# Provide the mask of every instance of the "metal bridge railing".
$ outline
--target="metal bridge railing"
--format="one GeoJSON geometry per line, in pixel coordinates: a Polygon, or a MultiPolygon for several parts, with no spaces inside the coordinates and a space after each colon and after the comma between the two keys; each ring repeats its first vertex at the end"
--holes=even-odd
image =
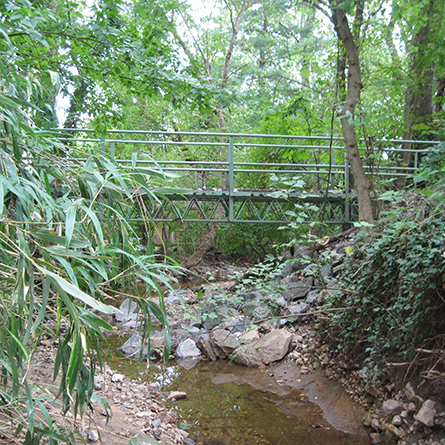
{"type": "MultiPolygon", "coordinates": [[[[283,203],[288,202],[318,202],[322,193],[332,203],[341,201],[342,212],[328,222],[349,222],[353,217],[349,211],[354,195],[353,183],[342,137],[223,133],[181,132],[130,130],[109,130],[97,137],[92,129],[58,129],[70,143],[99,150],[108,154],[122,164],[133,165],[144,165],[183,175],[174,184],[193,190],[186,195],[169,195],[167,199],[181,203],[170,209],[171,216],[161,216],[159,209],[154,209],[153,218],[159,221],[180,219],[184,221],[275,222],[287,222],[285,214],[291,212],[283,203]],[[201,202],[217,203],[207,213],[201,202]],[[266,211],[255,211],[260,203],[266,203],[266,211]],[[192,209],[199,207],[200,218],[194,217],[192,209]]],[[[365,170],[374,184],[378,185],[386,181],[408,176],[417,171],[421,157],[428,147],[438,142],[425,141],[361,139],[360,151],[364,161],[365,170]],[[412,166],[402,166],[402,152],[412,151],[414,161],[412,166]],[[405,148],[411,143],[415,148],[405,148]]]]}

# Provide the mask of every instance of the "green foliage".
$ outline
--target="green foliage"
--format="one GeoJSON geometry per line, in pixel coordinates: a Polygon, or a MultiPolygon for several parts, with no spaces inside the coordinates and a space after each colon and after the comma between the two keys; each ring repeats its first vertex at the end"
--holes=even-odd
{"type": "MultiPolygon", "coordinates": [[[[113,329],[104,317],[114,309],[104,303],[106,297],[112,298],[111,290],[137,278],[144,281],[148,290],[158,290],[160,295],[159,305],[139,298],[138,303],[145,318],[144,335],[149,335],[151,313],[166,326],[166,354],[168,358],[170,341],[167,318],[159,283],[168,283],[169,278],[166,272],[172,268],[151,255],[140,256],[131,241],[132,230],[125,220],[127,207],[141,204],[143,195],[153,202],[157,200],[150,188],[159,181],[168,181],[169,177],[160,171],[139,168],[135,165],[125,169],[108,157],[84,152],[85,162],[76,161],[75,148],[65,145],[52,134],[39,129],[34,122],[34,114],[42,110],[32,102],[36,94],[39,99],[40,86],[24,75],[17,59],[17,64],[0,64],[2,75],[0,90],[0,358],[2,377],[0,391],[0,413],[2,434],[12,434],[27,431],[25,442],[37,444],[43,441],[53,444],[64,441],[74,442],[73,432],[63,430],[54,422],[46,407],[51,397],[29,378],[28,371],[34,352],[44,337],[53,338],[58,347],[52,376],[58,381],[56,398],[60,400],[64,413],[83,414],[90,408],[92,399],[100,400],[93,394],[95,367],[103,364],[99,342],[105,331],[113,329]]],[[[38,42],[41,35],[31,33],[32,23],[21,18],[27,26],[26,33],[38,42]]],[[[5,38],[0,49],[6,55],[12,42],[5,38]]],[[[8,54],[13,62],[14,52],[8,54]]]]}
{"type": "Polygon", "coordinates": [[[215,248],[220,252],[231,255],[237,259],[264,260],[266,256],[275,252],[275,246],[289,242],[292,235],[284,231],[280,231],[276,224],[247,224],[242,223],[238,224],[229,224],[221,225],[217,236],[215,248]]]}
{"type": "Polygon", "coordinates": [[[429,148],[428,152],[422,159],[421,167],[417,175],[413,176],[415,184],[424,183],[423,193],[429,196],[434,201],[444,202],[445,195],[444,197],[445,183],[445,142],[441,142],[441,143],[429,148]]]}
{"type": "Polygon", "coordinates": [[[354,353],[370,367],[391,360],[408,360],[412,358],[417,348],[422,346],[426,341],[444,333],[444,308],[445,245],[444,241],[445,223],[443,207],[432,208],[431,204],[417,200],[409,203],[409,207],[400,207],[400,203],[392,203],[394,207],[387,218],[379,222],[375,228],[377,235],[370,241],[364,238],[357,240],[349,253],[339,287],[349,291],[337,291],[329,302],[329,306],[345,308],[343,310],[330,315],[330,320],[326,327],[326,334],[338,339],[338,347],[354,353]]]}

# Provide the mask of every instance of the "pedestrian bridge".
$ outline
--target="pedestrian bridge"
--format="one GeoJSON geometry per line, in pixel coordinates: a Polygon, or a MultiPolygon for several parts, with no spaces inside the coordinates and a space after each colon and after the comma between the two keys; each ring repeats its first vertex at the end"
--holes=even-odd
{"type": "MultiPolygon", "coordinates": [[[[317,221],[332,224],[350,223],[357,220],[356,194],[342,136],[313,136],[157,131],[109,130],[98,137],[93,129],[63,129],[63,138],[73,146],[88,148],[106,153],[122,165],[143,166],[163,172],[169,177],[169,182],[164,178],[153,184],[153,191],[159,196],[157,201],[144,200],[146,215],[141,215],[139,206],[129,206],[126,213],[128,221],[142,221],[147,217],[156,222],[182,221],[187,222],[287,223],[291,222],[306,223],[317,221]]],[[[386,189],[401,178],[407,178],[417,171],[420,157],[435,141],[409,141],[400,139],[380,140],[368,138],[360,140],[360,148],[366,173],[373,186],[373,194],[386,189]],[[407,151],[413,152],[413,166],[402,166],[402,153],[407,151]]],[[[143,192],[138,197],[145,198],[143,192]]]]}

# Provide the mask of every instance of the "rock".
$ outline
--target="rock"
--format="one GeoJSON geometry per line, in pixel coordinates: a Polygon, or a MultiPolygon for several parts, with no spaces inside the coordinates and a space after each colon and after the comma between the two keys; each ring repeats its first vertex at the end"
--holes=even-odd
{"type": "Polygon", "coordinates": [[[371,433],[370,436],[370,443],[373,445],[378,445],[382,443],[382,436],[378,433],[371,433]]]}
{"type": "Polygon", "coordinates": [[[307,295],[305,301],[308,304],[314,304],[316,301],[320,291],[318,290],[311,290],[307,295]]]}
{"type": "Polygon", "coordinates": [[[297,315],[299,314],[306,313],[309,307],[308,303],[301,301],[287,307],[288,311],[293,315],[297,315]]]}
{"type": "Polygon", "coordinates": [[[134,314],[137,308],[137,304],[130,299],[128,297],[113,314],[117,322],[125,322],[136,319],[138,314],[134,314]]]}
{"type": "Polygon", "coordinates": [[[226,358],[230,356],[240,345],[240,340],[233,334],[229,331],[223,329],[217,328],[213,329],[210,335],[210,341],[214,351],[215,355],[219,358],[226,358]]]}
{"type": "Polygon", "coordinates": [[[260,299],[255,299],[253,300],[249,300],[244,302],[239,306],[239,310],[245,314],[246,316],[251,317],[256,308],[260,306],[262,304],[262,300],[260,299]]]}
{"type": "Polygon", "coordinates": [[[124,380],[124,375],[115,373],[111,377],[111,381],[114,383],[122,383],[124,380]]]}
{"type": "Polygon", "coordinates": [[[374,430],[378,432],[379,430],[380,432],[380,424],[378,419],[373,417],[371,422],[371,426],[374,430]]]}
{"type": "Polygon", "coordinates": [[[403,421],[402,423],[402,417],[398,415],[395,415],[392,420],[392,423],[393,425],[398,427],[402,425],[403,421]]]}
{"type": "Polygon", "coordinates": [[[417,411],[417,406],[412,402],[408,404],[407,411],[412,414],[413,413],[417,411]]]}
{"type": "Polygon", "coordinates": [[[189,338],[179,344],[176,350],[175,355],[180,359],[196,359],[201,357],[201,352],[197,346],[196,345],[195,341],[189,338]]]}
{"type": "Polygon", "coordinates": [[[266,319],[271,315],[272,311],[269,307],[263,305],[261,306],[256,307],[252,313],[252,315],[254,322],[257,322],[262,321],[266,319]]]}
{"type": "Polygon", "coordinates": [[[249,326],[251,322],[251,320],[245,316],[243,315],[238,315],[240,316],[233,317],[221,324],[220,328],[221,327],[228,330],[233,333],[239,332],[240,333],[244,332],[249,326]]]}
{"type": "Polygon", "coordinates": [[[183,299],[187,296],[188,292],[185,290],[175,290],[171,292],[170,291],[166,299],[166,301],[172,304],[175,303],[183,303],[183,299]]]}
{"type": "Polygon", "coordinates": [[[303,269],[310,261],[310,255],[307,247],[301,246],[296,246],[294,254],[294,259],[287,262],[284,266],[279,275],[279,278],[284,278],[295,272],[303,269]]]}
{"type": "Polygon", "coordinates": [[[396,437],[400,437],[400,433],[398,428],[395,425],[391,424],[385,424],[385,429],[391,433],[396,437]]]}
{"type": "Polygon", "coordinates": [[[200,349],[207,358],[212,361],[216,361],[216,356],[211,345],[208,334],[207,335],[201,336],[198,341],[198,345],[200,349]]]}
{"type": "Polygon", "coordinates": [[[362,420],[363,425],[370,428],[372,420],[372,416],[370,412],[368,411],[365,415],[362,420]]]}
{"type": "Polygon", "coordinates": [[[320,273],[321,277],[332,277],[333,275],[333,266],[330,264],[326,264],[320,269],[320,273]]]}
{"type": "Polygon", "coordinates": [[[389,400],[385,400],[382,406],[382,408],[386,415],[392,415],[399,414],[403,409],[403,403],[394,399],[387,399],[389,400]]]}
{"type": "MultiPolygon", "coordinates": [[[[142,337],[138,334],[134,334],[118,349],[124,354],[128,356],[132,356],[133,358],[138,359],[142,346],[142,337]]],[[[147,352],[148,348],[144,348],[143,354],[143,358],[147,356],[147,352]]]]}
{"type": "Polygon", "coordinates": [[[434,426],[434,416],[436,415],[435,402],[431,400],[426,400],[423,404],[420,410],[414,417],[417,421],[428,427],[430,427],[434,426]]]}
{"type": "Polygon", "coordinates": [[[273,307],[277,307],[277,306],[281,307],[285,307],[287,304],[287,302],[284,297],[280,294],[277,294],[273,293],[271,294],[267,294],[265,298],[268,303],[269,304],[273,307]]]}
{"type": "Polygon", "coordinates": [[[424,400],[422,398],[415,394],[415,392],[410,382],[408,382],[405,387],[405,394],[409,401],[416,403],[423,404],[424,402],[424,400]]]}
{"type": "Polygon", "coordinates": [[[163,434],[163,430],[160,428],[157,429],[153,431],[155,432],[153,433],[156,439],[160,440],[163,434]]]}
{"type": "Polygon", "coordinates": [[[165,424],[173,424],[175,423],[175,419],[170,413],[166,412],[161,412],[159,415],[159,421],[165,424]]]}
{"type": "Polygon", "coordinates": [[[254,328],[254,329],[247,330],[249,331],[243,333],[239,339],[240,343],[243,344],[247,344],[260,339],[261,337],[258,328],[254,328]]]}
{"type": "Polygon", "coordinates": [[[235,350],[233,355],[237,363],[243,364],[249,366],[259,366],[263,364],[268,364],[280,360],[288,353],[290,344],[293,337],[291,333],[283,329],[279,330],[274,330],[267,334],[259,340],[246,345],[241,346],[235,350]]]}
{"type": "Polygon", "coordinates": [[[311,276],[304,280],[293,282],[287,284],[287,289],[284,291],[283,296],[286,300],[290,300],[301,299],[305,297],[311,289],[313,285],[314,281],[313,277],[311,276]]]}
{"type": "Polygon", "coordinates": [[[99,435],[97,431],[95,430],[90,430],[88,433],[87,437],[90,442],[97,442],[99,439],[99,435]]]}
{"type": "Polygon", "coordinates": [[[203,326],[207,331],[211,331],[212,329],[236,315],[238,315],[238,311],[235,308],[221,307],[216,308],[208,307],[203,309],[203,326]],[[204,315],[208,315],[206,316],[204,320],[204,315]]]}
{"type": "Polygon", "coordinates": [[[280,320],[277,318],[271,317],[258,324],[259,329],[261,333],[267,333],[273,330],[278,329],[280,325],[280,320]]]}
{"type": "Polygon", "coordinates": [[[171,391],[167,397],[167,400],[181,400],[186,398],[187,396],[185,392],[177,391],[171,391]]]}
{"type": "Polygon", "coordinates": [[[192,335],[196,335],[200,333],[202,331],[196,326],[191,326],[184,323],[181,324],[181,329],[192,335]]]}

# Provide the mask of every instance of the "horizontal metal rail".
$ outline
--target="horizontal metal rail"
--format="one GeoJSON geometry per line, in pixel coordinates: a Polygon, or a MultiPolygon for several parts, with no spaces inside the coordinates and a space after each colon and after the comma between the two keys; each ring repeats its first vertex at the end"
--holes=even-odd
{"type": "MultiPolygon", "coordinates": [[[[183,175],[173,184],[190,189],[188,193],[169,194],[161,199],[161,203],[151,209],[151,218],[155,221],[169,221],[240,222],[285,223],[293,219],[296,209],[307,215],[308,221],[315,218],[336,224],[350,222],[356,218],[354,210],[356,195],[342,136],[320,136],[225,133],[180,132],[133,130],[108,130],[97,138],[93,129],[54,129],[55,133],[72,146],[84,147],[106,153],[122,165],[137,165],[183,175]],[[134,153],[132,159],[123,158],[119,153],[128,152],[128,147],[134,153]],[[287,156],[292,162],[280,162],[287,156]],[[252,162],[253,157],[259,158],[260,162],[252,162]]],[[[360,150],[363,157],[365,170],[374,184],[411,175],[418,170],[421,155],[438,141],[360,138],[360,150]],[[413,152],[414,164],[405,167],[402,162],[402,152],[413,152]]],[[[138,221],[138,216],[130,211],[127,218],[138,221]]]]}

